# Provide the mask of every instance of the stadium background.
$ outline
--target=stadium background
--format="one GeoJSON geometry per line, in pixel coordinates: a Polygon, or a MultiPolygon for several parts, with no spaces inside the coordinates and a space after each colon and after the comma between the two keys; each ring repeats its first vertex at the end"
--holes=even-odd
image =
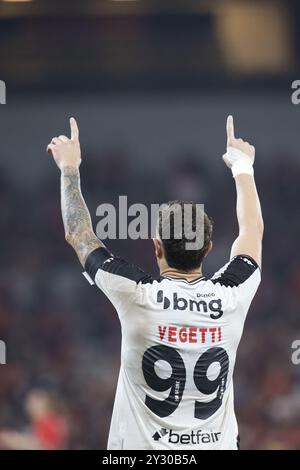
{"type": "MultiPolygon", "coordinates": [[[[95,224],[97,206],[103,202],[118,203],[118,195],[128,195],[129,202],[161,202],[175,198],[193,199],[204,203],[215,224],[214,250],[207,260],[204,272],[211,274],[228,259],[230,246],[237,232],[233,182],[221,159],[225,146],[225,119],[229,112],[236,118],[236,134],[256,144],[256,174],[265,220],[263,281],[251,308],[238,354],[235,376],[236,404],[243,449],[300,449],[300,367],[291,363],[291,342],[300,338],[299,317],[300,284],[299,219],[300,142],[299,129],[300,107],[291,103],[292,81],[300,78],[299,61],[300,43],[299,2],[293,1],[145,1],[57,1],[36,0],[31,2],[0,2],[0,78],[7,84],[7,104],[0,107],[0,234],[0,338],[7,343],[7,365],[0,366],[0,429],[27,430],[30,422],[23,405],[29,392],[38,388],[56,396],[69,428],[67,448],[105,448],[119,366],[120,348],[120,329],[116,313],[103,295],[85,282],[75,255],[65,243],[59,205],[59,172],[44,149],[53,136],[68,132],[68,116],[75,115],[80,125],[83,158],[82,171],[83,190],[95,224]]],[[[108,247],[156,275],[152,243],[148,241],[109,241],[108,247]]]]}

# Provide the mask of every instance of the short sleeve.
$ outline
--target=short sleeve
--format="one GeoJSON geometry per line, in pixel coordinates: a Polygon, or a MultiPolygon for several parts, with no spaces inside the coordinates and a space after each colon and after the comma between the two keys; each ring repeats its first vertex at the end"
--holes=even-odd
{"type": "Polygon", "coordinates": [[[244,313],[246,315],[252,301],[256,293],[261,280],[261,273],[258,264],[250,257],[246,255],[238,255],[233,258],[211,278],[211,282],[223,292],[231,302],[231,303],[237,307],[239,306],[244,313]]]}
{"type": "Polygon", "coordinates": [[[125,260],[111,254],[106,248],[102,247],[93,251],[88,257],[85,264],[85,270],[90,277],[109,299],[118,311],[119,315],[123,313],[120,311],[126,309],[126,303],[136,300],[139,292],[139,285],[144,283],[151,282],[152,278],[141,269],[134,265],[129,263],[125,260]]]}

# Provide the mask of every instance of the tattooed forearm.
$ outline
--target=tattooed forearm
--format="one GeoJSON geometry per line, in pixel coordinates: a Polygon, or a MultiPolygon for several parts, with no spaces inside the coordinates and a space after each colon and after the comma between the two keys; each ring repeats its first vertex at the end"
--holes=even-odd
{"type": "Polygon", "coordinates": [[[61,177],[61,205],[63,221],[65,230],[66,240],[72,245],[76,252],[82,265],[84,266],[87,256],[95,249],[104,245],[101,242],[96,236],[93,230],[90,214],[81,193],[80,182],[80,176],[78,168],[66,167],[62,170],[61,177]]]}

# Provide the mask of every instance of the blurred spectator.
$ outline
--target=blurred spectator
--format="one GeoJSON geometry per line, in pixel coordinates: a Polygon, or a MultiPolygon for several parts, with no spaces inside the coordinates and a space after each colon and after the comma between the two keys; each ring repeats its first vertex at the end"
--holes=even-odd
{"type": "Polygon", "coordinates": [[[68,448],[69,431],[67,419],[62,410],[57,398],[45,391],[41,390],[32,390],[28,395],[26,399],[25,406],[26,410],[31,422],[30,430],[23,432],[4,430],[0,432],[0,446],[7,449],[16,450],[60,450],[68,448]]]}

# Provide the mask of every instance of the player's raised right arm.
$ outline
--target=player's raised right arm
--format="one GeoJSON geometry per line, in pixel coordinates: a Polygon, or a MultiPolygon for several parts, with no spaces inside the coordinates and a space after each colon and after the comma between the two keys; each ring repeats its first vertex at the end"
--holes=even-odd
{"type": "Polygon", "coordinates": [[[61,207],[66,239],[70,245],[74,248],[82,265],[85,266],[86,258],[96,249],[104,246],[102,242],[98,239],[93,230],[90,214],[84,200],[81,192],[79,167],[81,162],[81,154],[79,140],[79,132],[75,118],[70,118],[71,132],[71,137],[70,139],[65,136],[54,138],[48,146],[47,150],[52,152],[55,161],[61,172],[61,207]]]}
{"type": "Polygon", "coordinates": [[[247,255],[254,259],[261,268],[262,243],[264,227],[260,203],[254,178],[253,165],[255,157],[255,148],[247,142],[240,139],[236,139],[234,135],[234,126],[232,116],[228,116],[227,123],[227,151],[223,158],[227,166],[231,169],[235,181],[237,196],[237,202],[236,206],[239,229],[239,234],[232,246],[230,258],[239,255],[247,255]]]}

